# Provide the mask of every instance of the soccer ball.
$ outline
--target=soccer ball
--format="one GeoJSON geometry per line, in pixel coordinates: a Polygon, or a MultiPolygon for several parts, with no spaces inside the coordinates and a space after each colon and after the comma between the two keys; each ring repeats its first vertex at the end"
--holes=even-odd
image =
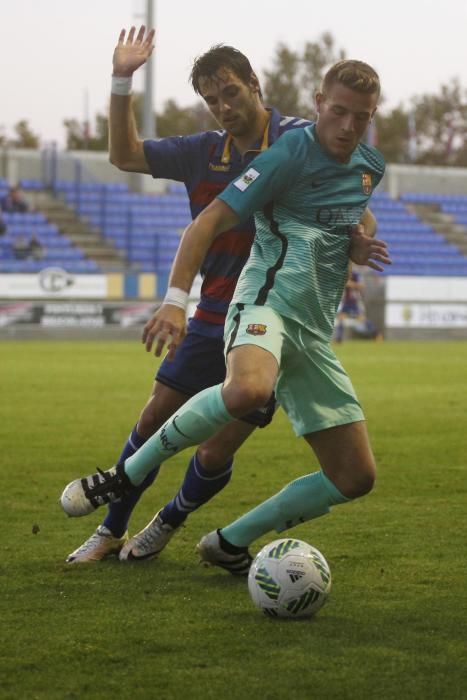
{"type": "Polygon", "coordinates": [[[285,538],[273,541],[262,548],[255,558],[249,571],[248,586],[253,603],[270,617],[301,618],[312,616],[323,606],[331,590],[331,574],[330,569],[323,555],[314,547],[298,539],[285,538]]]}

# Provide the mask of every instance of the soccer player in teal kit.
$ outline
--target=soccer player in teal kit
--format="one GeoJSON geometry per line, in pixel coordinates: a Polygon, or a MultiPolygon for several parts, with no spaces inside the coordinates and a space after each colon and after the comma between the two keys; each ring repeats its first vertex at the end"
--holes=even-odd
{"type": "MultiPolygon", "coordinates": [[[[371,490],[375,476],[375,465],[362,410],[350,381],[330,346],[335,316],[348,273],[348,258],[378,270],[390,261],[385,244],[362,235],[360,242],[350,244],[350,236],[359,222],[373,190],[384,174],[384,163],[378,150],[359,143],[375,113],[380,92],[379,78],[371,67],[360,61],[340,61],[328,71],[316,99],[318,115],[317,124],[283,135],[269,150],[259,155],[187,229],[172,271],[170,285],[188,292],[205,250],[219,233],[255,213],[256,233],[251,255],[240,277],[229,310],[225,330],[226,382],[195,395],[134,455],[113,469],[72,482],[64,491],[61,502],[69,516],[85,515],[103,503],[122,497],[130,484],[140,483],[151,468],[185,447],[201,442],[229,421],[263,404],[274,389],[298,436],[303,436],[318,457],[321,470],[298,479],[234,523],[203,538],[198,548],[203,558],[241,576],[247,573],[251,559],[247,547],[253,540],[272,529],[279,531],[327,513],[331,506],[357,498],[371,490]]],[[[179,310],[168,305],[160,311],[157,344],[161,351],[168,337],[178,338],[185,323],[179,310]]]]}

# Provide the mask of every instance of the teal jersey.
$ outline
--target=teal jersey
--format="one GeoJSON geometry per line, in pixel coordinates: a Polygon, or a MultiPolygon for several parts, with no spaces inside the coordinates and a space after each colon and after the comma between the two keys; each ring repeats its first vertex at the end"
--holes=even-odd
{"type": "Polygon", "coordinates": [[[329,341],[332,335],[335,317],[347,277],[351,227],[359,223],[373,190],[384,174],[384,160],[377,149],[360,143],[347,163],[340,163],[332,158],[321,148],[316,136],[315,124],[305,128],[285,133],[266,151],[255,158],[241,176],[231,184],[218,196],[243,220],[255,213],[256,234],[250,256],[239,278],[232,302],[270,306],[279,313],[304,325],[321,340],[329,341]]]}

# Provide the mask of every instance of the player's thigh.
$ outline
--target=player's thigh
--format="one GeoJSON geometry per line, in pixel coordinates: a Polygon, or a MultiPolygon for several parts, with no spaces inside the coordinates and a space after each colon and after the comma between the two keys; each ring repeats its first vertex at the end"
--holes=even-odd
{"type": "Polygon", "coordinates": [[[230,305],[226,320],[224,338],[226,357],[233,348],[245,345],[253,345],[272,354],[278,364],[280,365],[284,325],[282,317],[268,306],[260,306],[249,304],[234,303],[230,305]]]}
{"type": "Polygon", "coordinates": [[[282,337],[283,322],[281,318],[269,307],[239,304],[233,304],[229,309],[225,329],[225,351],[227,362],[226,384],[251,384],[270,387],[268,398],[274,388],[281,359],[282,337]]]}
{"type": "Polygon", "coordinates": [[[274,388],[278,372],[278,363],[274,356],[269,352],[253,344],[247,344],[245,345],[237,346],[231,350],[227,356],[227,366],[225,386],[233,385],[234,388],[239,386],[252,384],[254,386],[260,386],[267,388],[267,394],[264,400],[266,401],[271,394],[274,388]]]}
{"type": "Polygon", "coordinates": [[[138,430],[143,437],[147,437],[157,430],[174,412],[192,396],[208,387],[222,383],[225,378],[225,361],[223,347],[222,330],[192,319],[189,324],[187,334],[177,351],[173,360],[164,359],[158,370],[152,393],[141,415],[138,425],[138,430]]]}
{"type": "Polygon", "coordinates": [[[350,379],[329,344],[318,340],[294,322],[286,321],[285,326],[286,335],[284,341],[282,364],[276,389],[278,400],[286,412],[297,435],[301,436],[330,428],[336,426],[364,420],[363,412],[350,379]]]}
{"type": "Polygon", "coordinates": [[[305,435],[305,439],[314,451],[322,469],[326,475],[344,495],[350,498],[360,496],[372,489],[376,472],[375,462],[368,434],[366,423],[362,420],[333,427],[305,435]]]}
{"type": "Polygon", "coordinates": [[[191,397],[206,388],[222,383],[225,378],[225,363],[222,327],[208,324],[192,319],[188,326],[188,331],[183,341],[177,349],[173,361],[165,358],[161,364],[156,375],[156,381],[191,397]]]}

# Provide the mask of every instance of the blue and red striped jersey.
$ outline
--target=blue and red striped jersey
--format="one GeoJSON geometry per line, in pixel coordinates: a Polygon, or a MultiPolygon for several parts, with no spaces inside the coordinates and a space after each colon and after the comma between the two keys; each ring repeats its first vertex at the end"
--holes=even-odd
{"type": "MultiPolygon", "coordinates": [[[[197,134],[144,141],[144,153],[153,178],[166,178],[184,183],[188,193],[192,218],[196,217],[232,180],[236,178],[255,157],[278,139],[281,134],[291,129],[308,126],[311,122],[301,118],[281,116],[274,108],[270,110],[270,119],[262,138],[243,155],[238,152],[231,136],[224,130],[202,132],[197,134]]],[[[212,244],[204,260],[200,271],[203,279],[200,299],[194,318],[222,325],[240,273],[248,258],[255,232],[254,219],[250,219],[240,225],[221,234],[212,244]]]]}

